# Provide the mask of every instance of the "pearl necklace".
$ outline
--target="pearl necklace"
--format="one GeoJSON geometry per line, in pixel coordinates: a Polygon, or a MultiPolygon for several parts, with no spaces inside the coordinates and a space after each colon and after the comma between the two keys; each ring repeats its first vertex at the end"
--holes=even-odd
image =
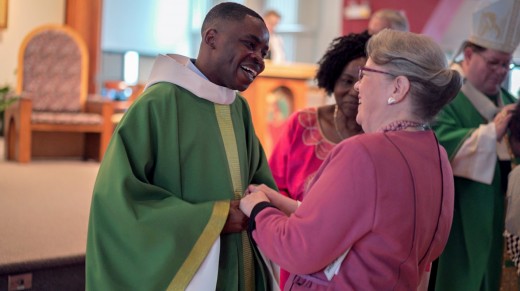
{"type": "Polygon", "coordinates": [[[426,123],[420,123],[415,121],[401,120],[396,120],[398,121],[394,121],[383,127],[378,131],[382,132],[395,131],[399,131],[404,130],[408,128],[411,128],[422,131],[429,129],[429,125],[426,123]]]}
{"type": "Polygon", "coordinates": [[[333,117],[333,121],[336,133],[340,139],[341,140],[345,139],[344,138],[341,133],[338,127],[337,123],[336,119],[337,120],[338,109],[338,105],[336,103],[333,117]]]}

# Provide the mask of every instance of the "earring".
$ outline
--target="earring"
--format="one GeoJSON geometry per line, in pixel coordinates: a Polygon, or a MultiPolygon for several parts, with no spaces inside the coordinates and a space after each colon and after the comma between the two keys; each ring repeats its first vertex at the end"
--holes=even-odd
{"type": "Polygon", "coordinates": [[[391,98],[388,98],[387,103],[389,105],[395,104],[396,102],[396,101],[393,97],[389,97],[391,98]]]}

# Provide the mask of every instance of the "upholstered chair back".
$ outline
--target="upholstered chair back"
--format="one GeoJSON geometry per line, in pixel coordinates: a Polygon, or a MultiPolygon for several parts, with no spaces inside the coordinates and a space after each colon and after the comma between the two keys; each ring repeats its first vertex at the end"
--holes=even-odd
{"type": "Polygon", "coordinates": [[[33,112],[81,112],[86,98],[87,92],[88,52],[82,39],[76,35],[74,31],[62,28],[38,30],[27,37],[20,50],[19,68],[23,70],[19,79],[19,92],[22,92],[23,96],[32,99],[33,112]]]}

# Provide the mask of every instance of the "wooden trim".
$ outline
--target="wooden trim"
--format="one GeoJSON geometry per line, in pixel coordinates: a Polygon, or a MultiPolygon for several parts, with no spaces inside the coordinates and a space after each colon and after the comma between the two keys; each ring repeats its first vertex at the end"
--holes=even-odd
{"type": "Polygon", "coordinates": [[[66,124],[52,124],[44,123],[40,124],[36,123],[31,125],[31,131],[39,131],[62,132],[102,132],[103,128],[103,125],[88,125],[66,124]]]}
{"type": "Polygon", "coordinates": [[[301,63],[297,63],[277,64],[266,60],[264,71],[259,76],[266,77],[283,78],[294,79],[298,79],[309,80],[314,78],[317,72],[318,66],[314,64],[301,63]]]}
{"type": "Polygon", "coordinates": [[[7,108],[5,112],[5,124],[6,128],[5,135],[7,138],[5,146],[5,156],[8,160],[15,159],[22,163],[30,162],[31,157],[30,153],[31,147],[30,148],[31,141],[30,116],[32,109],[32,101],[26,98],[22,98],[7,108]]]}
{"type": "Polygon", "coordinates": [[[0,0],[0,28],[7,28],[8,20],[8,0],[0,0]]]}
{"type": "Polygon", "coordinates": [[[71,27],[78,32],[84,40],[88,48],[89,59],[88,74],[88,93],[99,93],[97,81],[99,72],[100,63],[101,47],[100,43],[101,29],[102,0],[66,0],[65,24],[71,27]]]}

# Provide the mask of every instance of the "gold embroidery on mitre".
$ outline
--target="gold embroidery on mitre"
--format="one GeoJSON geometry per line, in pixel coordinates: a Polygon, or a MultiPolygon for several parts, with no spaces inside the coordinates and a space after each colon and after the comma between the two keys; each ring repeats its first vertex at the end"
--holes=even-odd
{"type": "Polygon", "coordinates": [[[501,34],[501,30],[497,23],[497,17],[496,13],[490,12],[486,12],[481,14],[481,18],[479,24],[478,30],[478,34],[479,36],[483,36],[487,34],[487,33],[491,31],[495,31],[496,32],[495,37],[499,38],[501,34]]]}

